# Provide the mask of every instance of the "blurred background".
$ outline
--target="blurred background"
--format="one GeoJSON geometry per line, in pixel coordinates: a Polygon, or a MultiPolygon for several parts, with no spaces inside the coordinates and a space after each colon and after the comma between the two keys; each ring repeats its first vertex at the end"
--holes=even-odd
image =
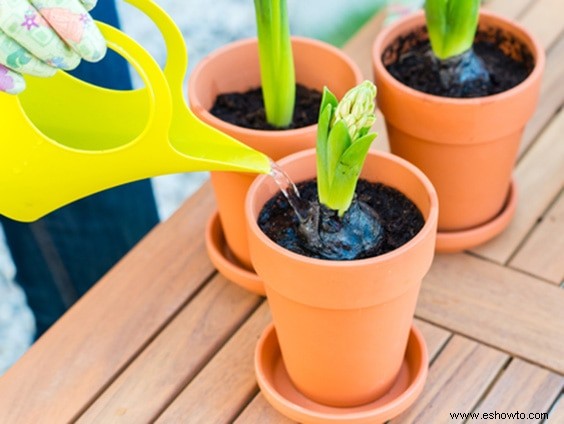
{"type": "MultiPolygon", "coordinates": [[[[155,0],[175,21],[183,33],[189,53],[189,68],[186,77],[202,57],[225,44],[238,39],[256,36],[256,29],[253,0],[155,0]]],[[[292,34],[320,39],[340,47],[345,44],[366,21],[387,6],[388,21],[420,6],[423,0],[287,0],[292,34]]],[[[34,319],[26,304],[25,296],[14,281],[15,270],[4,242],[4,236],[0,227],[0,376],[32,343],[34,331],[34,319]]],[[[208,179],[208,173],[186,173],[159,177],[152,179],[161,219],[167,219],[182,203],[208,179]]],[[[117,0],[123,30],[146,48],[161,65],[165,64],[166,52],[160,34],[149,19],[124,1],[117,0]]],[[[140,79],[132,72],[134,83],[140,85],[140,79]]]]}

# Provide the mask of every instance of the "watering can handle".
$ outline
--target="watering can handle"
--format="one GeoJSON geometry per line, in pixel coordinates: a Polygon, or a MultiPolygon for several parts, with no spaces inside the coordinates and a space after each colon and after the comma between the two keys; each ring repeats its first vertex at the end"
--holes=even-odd
{"type": "MultiPolygon", "coordinates": [[[[188,54],[182,33],[168,14],[157,4],[152,0],[125,0],[148,16],[154,23],[161,33],[166,46],[167,56],[166,63],[159,76],[164,75],[168,88],[166,99],[172,106],[172,116],[157,121],[169,125],[169,137],[174,140],[174,148],[169,145],[173,154],[168,160],[170,167],[169,172],[185,172],[186,159],[191,161],[193,170],[216,170],[261,173],[270,172],[270,159],[265,155],[253,149],[212,127],[197,118],[188,107],[184,95],[182,86],[188,65],[188,54]],[[200,143],[205,143],[207,151],[186,147],[195,142],[200,143]]],[[[142,63],[150,73],[150,79],[145,81],[146,87],[153,88],[158,100],[165,100],[161,87],[161,77],[157,86],[154,82],[158,80],[153,68],[154,60],[147,60],[143,58],[142,63]],[[163,94],[163,99],[157,97],[163,94]]],[[[170,113],[168,107],[165,113],[170,113]]],[[[163,131],[160,126],[157,131],[163,131]]],[[[157,109],[156,113],[162,112],[157,109]]]]}
{"type": "Polygon", "coordinates": [[[150,119],[151,124],[146,129],[146,131],[162,134],[167,132],[172,118],[172,102],[168,83],[159,66],[151,55],[136,42],[126,34],[111,26],[101,22],[96,22],[101,32],[106,39],[108,47],[124,58],[135,69],[147,88],[147,94],[149,97],[152,119],[150,119]]]}
{"type": "Polygon", "coordinates": [[[116,28],[101,22],[97,23],[103,35],[106,39],[109,48],[117,53],[130,63],[143,81],[149,94],[153,118],[151,124],[147,130],[166,135],[172,119],[172,103],[178,101],[171,98],[171,91],[177,93],[182,97],[182,87],[183,75],[187,67],[187,53],[182,34],[170,17],[152,0],[125,0],[148,16],[155,24],[163,36],[167,51],[167,61],[163,71],[151,55],[134,40],[116,28]]]}
{"type": "Polygon", "coordinates": [[[188,63],[188,55],[184,40],[181,32],[169,15],[157,4],[152,0],[124,0],[138,9],[148,16],[155,24],[161,33],[165,42],[167,53],[167,60],[163,71],[170,87],[172,91],[178,91],[181,95],[183,81],[188,63]]]}

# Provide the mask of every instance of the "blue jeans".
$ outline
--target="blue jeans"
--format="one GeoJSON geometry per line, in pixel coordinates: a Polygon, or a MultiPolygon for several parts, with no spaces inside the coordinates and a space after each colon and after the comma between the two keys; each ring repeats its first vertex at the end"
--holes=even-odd
{"type": "MultiPolygon", "coordinates": [[[[33,223],[22,223],[0,216],[9,249],[16,267],[16,279],[26,293],[29,305],[35,315],[37,327],[37,337],[43,333],[81,296],[147,233],[159,220],[151,184],[148,179],[104,191],[75,202],[56,211],[33,223]]],[[[107,57],[97,64],[83,63],[73,74],[82,79],[108,88],[121,89],[131,89],[131,82],[126,62],[116,54],[109,51],[107,57]]],[[[91,14],[97,19],[118,27],[118,18],[113,0],[101,0],[91,14]]]]}

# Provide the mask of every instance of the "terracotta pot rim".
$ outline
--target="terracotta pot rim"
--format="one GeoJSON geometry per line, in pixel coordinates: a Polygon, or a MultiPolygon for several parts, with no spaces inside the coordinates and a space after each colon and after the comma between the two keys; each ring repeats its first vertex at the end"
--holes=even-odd
{"type": "MultiPolygon", "coordinates": [[[[191,97],[191,103],[190,107],[197,107],[201,109],[201,113],[211,125],[217,128],[226,128],[233,132],[258,136],[266,131],[275,143],[277,138],[298,137],[308,133],[317,131],[317,124],[315,124],[300,128],[284,130],[260,130],[242,127],[224,121],[216,117],[200,104],[198,99],[191,97]]],[[[202,72],[208,62],[230,50],[257,44],[257,37],[248,37],[227,44],[215,50],[198,63],[194,69],[188,83],[188,88],[189,92],[196,92],[192,87],[197,82],[198,74],[202,72]]],[[[326,50],[339,57],[340,59],[349,64],[350,69],[354,72],[357,81],[362,81],[363,77],[358,67],[351,58],[346,55],[342,50],[328,43],[312,38],[300,36],[291,36],[292,43],[307,45],[320,49],[326,50]]]]}
{"type": "MultiPolygon", "coordinates": [[[[257,177],[248,190],[245,206],[247,216],[253,219],[248,219],[249,227],[268,248],[287,256],[298,262],[326,267],[332,267],[337,269],[346,268],[354,268],[381,263],[396,259],[426,240],[434,230],[439,211],[438,198],[434,187],[426,175],[414,165],[398,156],[383,151],[370,150],[369,156],[376,156],[396,163],[406,168],[418,178],[426,189],[429,195],[429,213],[421,230],[409,241],[398,248],[384,254],[373,257],[362,259],[342,261],[313,258],[302,255],[283,248],[270,239],[258,226],[257,218],[252,211],[252,202],[253,194],[256,190],[266,179],[271,177],[267,175],[261,175],[257,177]]],[[[288,156],[277,162],[282,168],[286,163],[315,153],[315,147],[288,156]]]]}
{"type": "Polygon", "coordinates": [[[545,65],[545,54],[544,49],[536,38],[523,26],[515,21],[493,12],[480,9],[480,19],[483,17],[494,22],[502,22],[514,29],[512,35],[522,34],[531,46],[535,61],[533,70],[526,79],[511,89],[492,95],[473,98],[457,98],[445,97],[422,92],[408,86],[399,81],[390,74],[382,63],[381,54],[389,45],[388,40],[391,33],[395,31],[398,26],[412,27],[424,25],[424,11],[418,11],[399,20],[395,23],[383,29],[376,38],[372,47],[373,64],[383,76],[397,89],[406,92],[422,101],[464,106],[486,104],[502,101],[514,96],[528,89],[537,79],[541,78],[545,65]]]}

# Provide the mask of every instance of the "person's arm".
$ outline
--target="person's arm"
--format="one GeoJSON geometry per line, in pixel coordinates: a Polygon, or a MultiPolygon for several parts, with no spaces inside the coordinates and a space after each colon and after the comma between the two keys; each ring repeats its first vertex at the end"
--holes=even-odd
{"type": "Polygon", "coordinates": [[[103,58],[106,52],[106,43],[88,12],[95,6],[97,0],[0,0],[0,90],[12,94],[17,94],[25,88],[24,74],[45,77],[51,76],[59,69],[69,70],[76,68],[82,59],[91,62],[96,62],[103,58]]]}

